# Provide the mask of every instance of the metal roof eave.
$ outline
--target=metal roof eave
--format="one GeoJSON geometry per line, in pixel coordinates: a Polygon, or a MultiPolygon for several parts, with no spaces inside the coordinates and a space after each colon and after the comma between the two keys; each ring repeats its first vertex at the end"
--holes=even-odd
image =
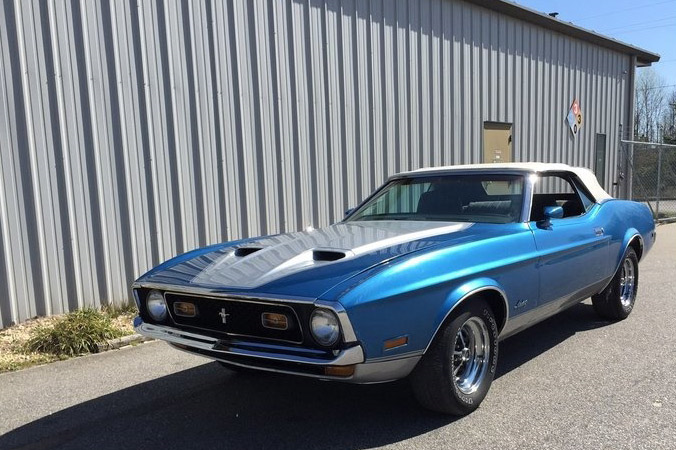
{"type": "Polygon", "coordinates": [[[503,0],[464,0],[464,1],[519,19],[541,26],[554,31],[624,53],[629,55],[636,56],[636,66],[649,66],[653,63],[659,61],[660,55],[597,33],[593,31],[580,27],[569,22],[565,22],[543,13],[531,9],[515,3],[503,0]]]}

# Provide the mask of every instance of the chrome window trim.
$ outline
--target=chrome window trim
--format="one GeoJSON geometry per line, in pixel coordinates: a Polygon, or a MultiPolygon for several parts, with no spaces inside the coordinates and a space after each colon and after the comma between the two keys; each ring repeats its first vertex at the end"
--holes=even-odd
{"type": "MultiPolygon", "coordinates": [[[[401,174],[396,174],[387,179],[386,182],[351,211],[341,222],[348,222],[351,217],[367,203],[384,189],[389,186],[391,182],[401,179],[412,178],[420,178],[431,177],[465,175],[479,175],[483,174],[490,175],[500,175],[519,176],[523,179],[522,200],[522,205],[520,222],[527,222],[528,216],[524,217],[524,212],[527,208],[530,213],[530,203],[531,197],[527,197],[528,193],[527,191],[530,175],[537,173],[527,169],[516,168],[514,169],[493,169],[482,171],[467,169],[463,170],[443,171],[410,172],[401,174]]],[[[519,223],[519,221],[515,221],[510,223],[519,223]]],[[[471,223],[462,221],[462,223],[471,223]]]]}
{"type": "MultiPolygon", "coordinates": [[[[573,189],[575,195],[577,195],[584,207],[584,202],[581,200],[579,191],[581,190],[586,192],[584,195],[592,201],[590,208],[585,210],[584,213],[573,216],[559,218],[553,220],[564,220],[585,217],[595,206],[600,204],[575,173],[563,171],[545,171],[541,172],[532,172],[539,178],[549,176],[557,176],[563,179],[569,183],[573,189]]],[[[531,180],[532,182],[530,200],[531,206],[535,185],[536,180],[531,180]]],[[[530,213],[532,212],[530,209],[526,218],[526,222],[537,222],[530,220],[530,213]]]]}
{"type": "Polygon", "coordinates": [[[538,175],[536,172],[530,172],[525,175],[525,179],[523,197],[524,195],[523,207],[521,221],[522,223],[526,223],[530,222],[533,196],[536,179],[538,175]]]}

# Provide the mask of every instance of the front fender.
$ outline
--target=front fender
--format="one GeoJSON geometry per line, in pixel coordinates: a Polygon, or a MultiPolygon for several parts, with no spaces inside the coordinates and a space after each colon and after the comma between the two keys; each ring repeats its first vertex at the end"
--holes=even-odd
{"type": "Polygon", "coordinates": [[[429,346],[446,319],[459,305],[468,300],[475,295],[485,291],[494,291],[498,293],[504,303],[504,310],[505,314],[503,326],[508,321],[509,305],[504,288],[494,279],[487,277],[483,277],[468,281],[459,286],[450,293],[438,313],[435,322],[435,330],[425,348],[425,351],[429,346]]]}
{"type": "Polygon", "coordinates": [[[467,301],[471,301],[471,297],[484,291],[491,290],[500,295],[504,304],[505,317],[509,311],[505,290],[498,281],[489,277],[480,277],[472,279],[457,280],[458,285],[445,283],[425,287],[425,288],[353,304],[347,312],[358,339],[364,348],[368,360],[399,357],[404,355],[423,354],[446,319],[457,307],[467,301]],[[386,340],[392,339],[406,335],[409,341],[406,345],[388,350],[383,349],[386,340]]]}
{"type": "MultiPolygon", "coordinates": [[[[358,339],[364,347],[367,360],[374,358],[390,358],[409,353],[422,354],[427,348],[434,335],[453,308],[470,294],[485,289],[492,289],[500,294],[503,302],[512,297],[530,302],[518,312],[522,313],[537,304],[537,294],[539,283],[537,276],[537,255],[532,234],[524,224],[513,224],[509,234],[495,235],[449,247],[441,247],[410,255],[382,265],[326,293],[326,299],[340,302],[346,310],[358,339]],[[401,347],[385,350],[384,345],[385,341],[404,336],[408,336],[408,343],[401,347]]],[[[509,307],[505,306],[504,316],[509,315],[509,307]]]]}

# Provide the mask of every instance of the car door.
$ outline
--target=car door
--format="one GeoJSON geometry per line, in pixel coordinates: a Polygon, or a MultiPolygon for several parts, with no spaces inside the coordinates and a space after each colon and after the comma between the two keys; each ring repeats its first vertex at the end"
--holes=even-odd
{"type": "Polygon", "coordinates": [[[604,278],[607,271],[609,246],[609,237],[605,235],[605,230],[595,223],[595,214],[598,208],[579,181],[569,174],[544,174],[535,181],[531,211],[531,220],[529,225],[533,233],[538,254],[538,271],[540,280],[539,305],[549,305],[551,309],[556,310],[566,304],[594,294],[593,290],[604,278]],[[563,217],[546,220],[544,216],[545,206],[561,206],[564,211],[563,217]]]}

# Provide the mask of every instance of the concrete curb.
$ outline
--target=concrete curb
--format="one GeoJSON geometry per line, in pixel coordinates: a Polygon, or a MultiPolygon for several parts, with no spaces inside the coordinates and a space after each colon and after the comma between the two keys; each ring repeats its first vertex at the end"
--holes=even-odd
{"type": "Polygon", "coordinates": [[[95,344],[97,348],[96,353],[104,352],[109,350],[118,349],[125,346],[131,345],[153,340],[154,339],[138,334],[134,334],[114,339],[104,342],[95,344]]]}

